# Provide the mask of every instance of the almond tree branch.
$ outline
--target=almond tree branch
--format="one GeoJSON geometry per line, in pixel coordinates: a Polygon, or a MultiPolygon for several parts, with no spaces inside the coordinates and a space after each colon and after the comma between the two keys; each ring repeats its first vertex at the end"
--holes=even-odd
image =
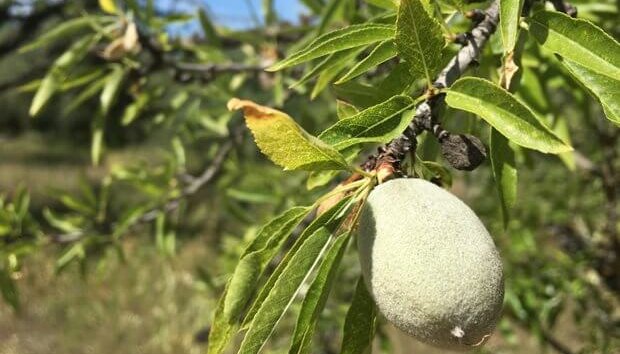
{"type": "MultiPolygon", "coordinates": [[[[380,148],[378,153],[370,157],[364,165],[364,169],[371,170],[375,169],[379,170],[384,169],[386,175],[400,171],[400,163],[409,151],[415,150],[415,137],[424,130],[431,130],[434,126],[432,112],[444,101],[443,94],[430,98],[417,106],[415,115],[411,123],[401,136],[393,140],[385,146],[380,148]]],[[[438,88],[448,87],[461,76],[471,65],[476,63],[481,52],[490,37],[496,30],[499,19],[499,0],[494,0],[484,12],[484,17],[470,32],[466,37],[467,44],[463,46],[447,65],[440,73],[434,82],[434,86],[438,88]]]]}

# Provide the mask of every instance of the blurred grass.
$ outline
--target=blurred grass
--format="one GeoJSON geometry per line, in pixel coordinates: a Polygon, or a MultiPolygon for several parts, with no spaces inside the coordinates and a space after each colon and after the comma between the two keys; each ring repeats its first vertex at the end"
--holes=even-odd
{"type": "Polygon", "coordinates": [[[23,310],[21,314],[14,314],[6,304],[0,302],[0,354],[86,353],[201,353],[201,347],[194,340],[194,335],[208,324],[213,303],[205,285],[196,277],[195,266],[210,258],[205,253],[206,247],[195,240],[193,245],[187,245],[174,259],[167,259],[156,252],[153,247],[136,247],[130,244],[125,245],[128,258],[124,263],[116,254],[111,253],[104,256],[101,262],[84,277],[76,266],[57,276],[53,272],[54,259],[52,254],[40,254],[30,258],[19,280],[23,310]]]}

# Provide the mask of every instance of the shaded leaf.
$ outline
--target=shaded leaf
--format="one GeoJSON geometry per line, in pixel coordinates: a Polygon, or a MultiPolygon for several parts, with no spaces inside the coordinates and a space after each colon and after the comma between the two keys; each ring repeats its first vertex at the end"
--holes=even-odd
{"type": "Polygon", "coordinates": [[[243,354],[254,354],[259,352],[273,331],[280,319],[291,304],[301,285],[317,265],[325,252],[332,231],[325,227],[321,227],[309,236],[293,254],[290,260],[283,269],[266,298],[256,313],[245,335],[238,353],[243,354]]]}
{"type": "Polygon", "coordinates": [[[516,166],[515,153],[509,145],[507,139],[496,130],[492,128],[490,138],[490,153],[492,170],[500,201],[504,226],[506,229],[509,219],[510,211],[515,205],[517,194],[517,170],[516,166]]]}
{"type": "Polygon", "coordinates": [[[20,308],[20,304],[18,291],[14,281],[11,277],[9,271],[2,268],[0,268],[0,291],[4,300],[15,310],[18,311],[20,308]]]}
{"type": "Polygon", "coordinates": [[[348,50],[334,54],[334,56],[344,53],[344,54],[340,56],[339,60],[333,62],[328,66],[323,69],[319,76],[311,93],[311,99],[314,99],[329,83],[333,81],[338,74],[364,49],[362,48],[355,48],[348,50]]]}
{"type": "Polygon", "coordinates": [[[347,169],[347,164],[343,156],[330,146],[303,130],[291,117],[284,113],[270,108],[258,105],[250,101],[231,99],[228,103],[229,110],[236,110],[243,109],[247,125],[253,133],[255,141],[263,153],[269,157],[272,161],[288,170],[340,170],[347,169]]]}
{"type": "Polygon", "coordinates": [[[405,60],[413,76],[417,78],[424,77],[428,85],[432,85],[433,79],[438,72],[442,63],[442,50],[445,44],[441,26],[437,20],[428,14],[420,0],[401,0],[398,14],[396,36],[396,44],[400,57],[405,60]]]}
{"type": "Polygon", "coordinates": [[[402,133],[413,117],[405,112],[411,109],[415,102],[408,96],[394,96],[385,102],[366,109],[351,117],[340,120],[320,134],[319,138],[339,150],[358,144],[368,142],[376,142],[383,143],[388,142],[402,133]]]}
{"type": "Polygon", "coordinates": [[[227,289],[225,289],[218,302],[212,321],[208,339],[208,345],[207,352],[210,354],[220,354],[224,352],[228,344],[236,332],[239,326],[237,322],[230,321],[223,313],[224,311],[224,304],[227,293],[227,289]]]}
{"type": "Polygon", "coordinates": [[[356,289],[349,309],[346,316],[345,320],[342,345],[340,352],[342,354],[357,354],[364,353],[370,346],[374,337],[377,312],[374,301],[368,292],[364,281],[361,276],[357,282],[356,289]]]}
{"type": "Polygon", "coordinates": [[[530,19],[529,30],[533,37],[545,48],[590,70],[620,81],[620,44],[601,29],[587,20],[572,18],[564,13],[543,11],[537,13],[530,19]]]}
{"type": "Polygon", "coordinates": [[[217,30],[208,15],[204,9],[198,9],[198,15],[201,26],[206,37],[210,44],[219,47],[221,46],[221,41],[218,34],[217,30]]]}
{"type": "Polygon", "coordinates": [[[349,81],[342,84],[334,85],[333,88],[336,95],[339,99],[348,102],[361,109],[369,107],[381,101],[376,98],[380,95],[376,87],[351,81],[349,81]]]}
{"type": "Polygon", "coordinates": [[[602,106],[605,114],[608,119],[616,124],[620,124],[620,80],[616,80],[606,75],[602,75],[568,59],[564,58],[562,62],[575,79],[577,79],[591,94],[595,96],[602,106]]]}
{"type": "MultiPolygon", "coordinates": [[[[341,171],[312,171],[309,175],[306,185],[307,189],[310,190],[324,185],[328,183],[336,177],[341,171]]],[[[357,157],[362,149],[360,146],[352,146],[341,151],[345,159],[348,163],[352,163],[357,157]]]]}
{"type": "Polygon", "coordinates": [[[297,87],[305,83],[323,71],[332,66],[336,63],[343,61],[343,58],[347,58],[348,60],[351,53],[357,53],[358,48],[354,48],[345,50],[331,54],[324,59],[314,67],[310,70],[301,78],[296,82],[289,87],[292,88],[297,87]]]}
{"type": "Polygon", "coordinates": [[[336,84],[343,83],[364,73],[376,66],[397,56],[397,51],[393,40],[388,40],[380,43],[363,59],[360,61],[336,82],[336,84]]]}
{"type": "Polygon", "coordinates": [[[287,265],[290,263],[293,256],[307,239],[313,235],[319,228],[324,227],[331,228],[337,221],[341,219],[349,208],[351,199],[350,197],[345,197],[332,207],[314,219],[314,220],[301,234],[276,268],[267,281],[262,287],[244,320],[243,325],[245,327],[253,321],[254,317],[273,288],[275,283],[287,265]]]}
{"type": "Polygon", "coordinates": [[[526,105],[519,101],[510,93],[489,81],[477,78],[468,77],[460,79],[452,85],[448,91],[446,101],[451,107],[467,111],[478,115],[507,138],[515,143],[524,147],[540,151],[544,153],[559,153],[573,150],[547,128],[526,105]]]}
{"type": "Polygon", "coordinates": [[[327,252],[307,293],[304,298],[293,336],[291,347],[289,351],[290,354],[304,352],[303,349],[308,347],[314,333],[316,322],[325,304],[337,273],[338,267],[346,249],[347,242],[352,234],[348,231],[346,234],[338,236],[332,244],[327,252]]]}
{"type": "Polygon", "coordinates": [[[277,253],[284,242],[293,230],[310,211],[311,207],[295,207],[286,211],[269,222],[261,228],[257,235],[244,251],[238,264],[230,280],[224,304],[224,316],[230,320],[235,320],[246,305],[257,285],[258,278],[269,262],[277,253]]]}
{"type": "Polygon", "coordinates": [[[327,33],[317,38],[302,50],[275,64],[266,70],[271,71],[275,71],[296,65],[326,55],[343,50],[357,47],[388,39],[394,37],[394,26],[390,25],[369,23],[365,24],[354,25],[327,33]]]}
{"type": "Polygon", "coordinates": [[[65,21],[56,26],[52,29],[43,33],[33,42],[19,49],[21,53],[32,50],[42,46],[51,44],[56,41],[80,32],[89,27],[93,19],[87,16],[83,16],[65,21]]]}
{"type": "Polygon", "coordinates": [[[360,111],[354,106],[346,102],[339,100],[337,100],[336,105],[336,110],[338,118],[338,119],[342,119],[347,118],[356,114],[360,111]]]}

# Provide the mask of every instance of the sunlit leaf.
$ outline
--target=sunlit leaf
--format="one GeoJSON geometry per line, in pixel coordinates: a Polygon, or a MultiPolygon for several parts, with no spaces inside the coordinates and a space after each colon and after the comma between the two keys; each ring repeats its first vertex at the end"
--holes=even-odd
{"type": "Polygon", "coordinates": [[[615,80],[620,80],[620,44],[613,38],[597,26],[586,20],[572,18],[564,13],[543,11],[535,14],[529,21],[529,30],[533,37],[545,48],[596,73],[607,76],[615,80]]]}
{"type": "Polygon", "coordinates": [[[100,102],[103,114],[106,115],[118,94],[122,82],[125,74],[123,67],[119,65],[115,65],[112,70],[112,72],[108,74],[106,81],[100,96],[100,102]]]}
{"type": "Polygon", "coordinates": [[[564,57],[562,63],[575,78],[584,85],[587,90],[596,97],[602,106],[605,114],[608,119],[613,122],[620,125],[620,81],[612,78],[606,75],[602,75],[564,57]]]}
{"type": "Polygon", "coordinates": [[[412,118],[412,114],[408,115],[404,113],[413,108],[414,100],[407,96],[395,96],[385,102],[366,109],[348,118],[340,120],[320,134],[319,138],[339,150],[358,144],[368,142],[379,142],[386,143],[402,133],[412,118]]]}
{"type": "Polygon", "coordinates": [[[273,71],[277,71],[292,66],[326,55],[343,50],[357,47],[388,39],[394,37],[394,26],[390,25],[369,23],[365,24],[354,25],[333,31],[320,36],[303,49],[270,67],[266,70],[273,71]]]}
{"type": "Polygon", "coordinates": [[[499,27],[503,46],[505,54],[510,53],[514,50],[518,36],[519,26],[519,22],[524,1],[525,0],[502,0],[499,2],[500,14],[500,20],[499,27]]]}
{"type": "Polygon", "coordinates": [[[442,64],[442,50],[445,44],[441,26],[437,20],[428,14],[420,0],[401,0],[400,6],[398,12],[396,39],[396,44],[400,57],[405,60],[413,76],[417,78],[425,78],[429,86],[431,85],[442,64]]]}
{"type": "Polygon", "coordinates": [[[347,164],[343,156],[330,146],[303,130],[291,117],[284,113],[270,108],[258,105],[250,101],[231,99],[228,104],[229,111],[243,109],[247,125],[253,133],[255,141],[263,153],[269,157],[272,161],[288,170],[336,170],[347,169],[347,164]]]}
{"type": "Polygon", "coordinates": [[[451,107],[467,111],[476,114],[510,140],[519,145],[546,153],[559,153],[573,150],[567,145],[539,120],[530,108],[518,100],[510,93],[489,81],[477,78],[469,77],[457,80],[448,91],[446,101],[451,107]]]}
{"type": "Polygon", "coordinates": [[[98,0],[101,10],[107,13],[112,14],[116,14],[118,11],[115,0],[98,0]]]}

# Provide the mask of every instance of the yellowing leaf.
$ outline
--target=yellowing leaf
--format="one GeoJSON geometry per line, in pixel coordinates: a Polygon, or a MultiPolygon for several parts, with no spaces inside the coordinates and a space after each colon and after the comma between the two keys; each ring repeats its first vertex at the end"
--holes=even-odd
{"type": "Polygon", "coordinates": [[[102,10],[107,13],[112,14],[116,14],[118,11],[116,4],[114,0],[99,0],[99,5],[102,10]]]}
{"type": "Polygon", "coordinates": [[[286,170],[341,170],[349,168],[343,156],[332,147],[307,132],[285,113],[271,108],[259,105],[251,101],[233,98],[228,103],[228,110],[243,110],[247,125],[251,131],[260,150],[275,163],[281,166],[286,170]]]}

